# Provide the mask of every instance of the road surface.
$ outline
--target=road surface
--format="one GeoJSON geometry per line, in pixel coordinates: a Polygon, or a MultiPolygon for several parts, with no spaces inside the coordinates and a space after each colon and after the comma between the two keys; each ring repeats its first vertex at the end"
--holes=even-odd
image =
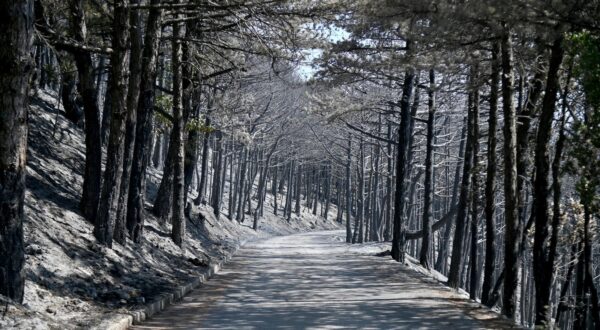
{"type": "Polygon", "coordinates": [[[180,302],[133,329],[414,329],[488,329],[511,328],[510,323],[500,319],[486,309],[468,301],[442,285],[385,257],[376,257],[368,246],[349,245],[343,242],[343,232],[328,231],[279,237],[247,244],[215,277],[192,292],[180,302]]]}

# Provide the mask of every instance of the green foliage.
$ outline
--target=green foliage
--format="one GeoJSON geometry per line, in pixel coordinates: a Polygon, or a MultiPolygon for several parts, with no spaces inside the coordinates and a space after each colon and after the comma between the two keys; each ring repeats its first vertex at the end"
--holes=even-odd
{"type": "Polygon", "coordinates": [[[186,127],[187,131],[193,131],[193,130],[197,131],[201,133],[213,133],[216,129],[213,127],[204,125],[204,120],[197,118],[196,118],[189,120],[189,121],[186,127]]]}
{"type": "Polygon", "coordinates": [[[583,204],[587,205],[594,211],[598,211],[600,207],[600,200],[598,192],[600,188],[600,38],[588,32],[581,32],[571,36],[569,45],[574,58],[574,72],[585,93],[586,103],[582,113],[574,124],[574,133],[571,140],[572,144],[571,155],[575,163],[571,170],[579,174],[580,178],[575,187],[583,204]]]}
{"type": "MultiPolygon", "coordinates": [[[[155,107],[166,113],[171,113],[173,107],[173,103],[171,95],[161,95],[156,97],[155,102],[155,107]]],[[[169,127],[172,126],[171,120],[161,113],[156,111],[154,111],[155,117],[159,126],[165,126],[169,127]]]]}
{"type": "Polygon", "coordinates": [[[590,105],[596,109],[600,107],[600,37],[587,32],[581,32],[571,36],[571,46],[572,50],[577,57],[577,61],[575,67],[575,73],[580,79],[586,93],[586,98],[590,105]]]}

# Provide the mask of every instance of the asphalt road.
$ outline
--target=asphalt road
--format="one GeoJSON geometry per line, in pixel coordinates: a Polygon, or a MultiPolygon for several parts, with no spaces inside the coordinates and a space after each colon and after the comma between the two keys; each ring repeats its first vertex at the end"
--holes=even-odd
{"type": "Polygon", "coordinates": [[[494,329],[511,328],[510,323],[500,318],[494,313],[473,303],[433,280],[393,261],[388,257],[376,257],[368,246],[349,245],[343,242],[343,232],[328,231],[284,236],[247,244],[215,277],[195,290],[180,302],[133,329],[453,329],[494,329]]]}

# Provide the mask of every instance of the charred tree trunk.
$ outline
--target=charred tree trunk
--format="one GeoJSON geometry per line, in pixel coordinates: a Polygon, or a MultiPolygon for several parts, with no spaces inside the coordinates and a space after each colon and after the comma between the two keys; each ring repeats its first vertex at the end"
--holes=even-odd
{"type": "Polygon", "coordinates": [[[472,175],[471,202],[471,233],[470,264],[469,287],[470,299],[476,300],[477,296],[477,289],[479,285],[478,256],[478,229],[479,225],[478,214],[478,198],[479,194],[478,167],[479,139],[479,104],[480,98],[477,83],[479,78],[478,65],[476,62],[472,68],[472,78],[474,82],[471,87],[473,95],[473,137],[472,141],[473,145],[472,164],[473,162],[472,175]]]}
{"type": "MultiPolygon", "coordinates": [[[[182,75],[183,49],[183,39],[185,35],[185,24],[181,22],[176,22],[173,26],[172,54],[173,94],[173,137],[170,143],[174,145],[173,163],[172,212],[172,230],[171,237],[175,244],[181,247],[183,246],[186,229],[185,211],[184,170],[184,139],[185,123],[183,111],[183,79],[182,75]]],[[[181,19],[184,14],[178,14],[177,18],[181,19]]]]}
{"type": "MultiPolygon", "coordinates": [[[[463,264],[463,246],[465,237],[466,221],[469,203],[469,191],[471,184],[471,171],[473,164],[474,128],[475,123],[474,104],[473,92],[470,92],[468,99],[467,139],[465,143],[465,152],[463,164],[463,168],[462,181],[460,189],[460,197],[458,205],[458,209],[456,219],[456,226],[453,240],[451,262],[448,277],[448,284],[450,287],[457,288],[460,286],[461,276],[461,271],[463,264]]],[[[471,73],[471,81],[475,78],[471,73]]]]}
{"type": "Polygon", "coordinates": [[[509,318],[514,318],[516,311],[515,293],[518,283],[519,241],[521,237],[521,228],[518,215],[517,162],[517,147],[516,114],[513,97],[514,83],[512,39],[509,28],[503,33],[501,42],[502,90],[504,121],[504,184],[505,206],[505,254],[505,269],[502,312],[509,318]]]}
{"type": "Polygon", "coordinates": [[[352,243],[351,217],[352,209],[351,204],[352,206],[351,187],[351,176],[352,158],[351,151],[352,141],[352,137],[349,133],[348,138],[347,160],[346,167],[346,210],[347,208],[346,215],[346,243],[352,243]]]}
{"type": "MultiPolygon", "coordinates": [[[[88,221],[94,222],[98,211],[102,173],[101,166],[102,162],[101,139],[101,133],[99,113],[96,88],[94,80],[94,70],[90,53],[81,51],[83,52],[75,52],[74,56],[79,76],[79,89],[83,99],[85,122],[85,153],[86,157],[83,181],[82,197],[80,201],[80,209],[88,221]]],[[[72,14],[71,25],[71,31],[75,40],[83,43],[87,43],[86,27],[84,9],[82,0],[74,0],[70,2],[70,10],[72,14]]]]}
{"type": "Polygon", "coordinates": [[[549,218],[548,209],[548,199],[550,194],[549,183],[550,162],[549,149],[550,140],[552,135],[552,123],[556,106],[558,87],[558,72],[562,62],[564,51],[562,45],[562,37],[558,37],[554,43],[548,70],[546,86],[539,120],[535,151],[535,164],[536,172],[533,190],[534,194],[535,230],[533,252],[533,268],[536,291],[536,313],[535,324],[539,326],[550,326],[551,318],[550,298],[553,280],[555,252],[556,245],[548,247],[549,218]]]}
{"type": "Polygon", "coordinates": [[[499,77],[500,70],[499,57],[500,48],[498,43],[494,41],[492,48],[491,90],[490,91],[488,129],[487,158],[487,167],[485,193],[485,212],[486,234],[486,246],[485,261],[481,300],[482,304],[488,305],[489,299],[489,295],[492,288],[492,284],[496,257],[496,238],[495,231],[496,227],[495,210],[495,201],[496,173],[497,169],[496,162],[496,148],[497,142],[496,138],[499,77]]]}
{"type": "Polygon", "coordinates": [[[216,146],[215,151],[217,162],[213,175],[212,196],[211,205],[213,208],[213,212],[217,220],[220,218],[221,194],[221,177],[223,161],[222,135],[222,133],[218,130],[216,133],[216,146]]]}
{"type": "Polygon", "coordinates": [[[30,54],[33,43],[34,29],[34,9],[32,0],[21,0],[17,1],[4,1],[0,3],[0,32],[0,42],[3,46],[0,50],[0,62],[5,66],[0,72],[0,293],[19,303],[23,300],[25,278],[23,268],[25,261],[23,235],[25,185],[27,144],[27,119],[29,80],[34,69],[33,61],[30,54]]]}
{"type": "Polygon", "coordinates": [[[400,104],[401,119],[400,126],[398,130],[398,146],[396,166],[396,179],[395,202],[393,224],[393,236],[391,253],[393,259],[400,262],[404,262],[404,257],[405,231],[403,218],[404,204],[403,200],[405,184],[405,176],[407,167],[409,139],[409,128],[411,120],[410,115],[410,100],[413,93],[413,87],[415,76],[414,70],[410,69],[406,72],[404,79],[402,97],[400,104]]]}
{"type": "Polygon", "coordinates": [[[111,56],[111,76],[112,82],[111,86],[112,110],[111,122],[108,145],[106,169],[104,175],[103,185],[97,218],[95,222],[94,235],[101,244],[112,247],[113,235],[118,204],[123,164],[125,118],[127,114],[127,83],[125,74],[127,70],[127,54],[129,42],[129,17],[128,0],[114,0],[113,34],[113,52],[111,56]]]}
{"type": "MultiPolygon", "coordinates": [[[[148,15],[144,40],[144,48],[142,54],[142,69],[140,83],[140,96],[136,107],[137,113],[137,120],[134,150],[132,161],[127,207],[127,216],[126,223],[130,238],[136,243],[140,243],[143,235],[146,172],[150,156],[150,143],[152,132],[152,118],[155,96],[155,84],[157,73],[158,46],[161,33],[162,9],[151,8],[148,15]]],[[[151,0],[152,5],[160,4],[160,0],[151,0]]]]}
{"type": "MultiPolygon", "coordinates": [[[[129,65],[129,74],[127,104],[127,118],[125,128],[125,142],[124,151],[123,170],[120,188],[117,215],[115,223],[114,239],[121,244],[125,244],[126,238],[126,216],[131,172],[135,142],[137,113],[137,109],[140,93],[142,62],[142,48],[143,34],[141,26],[142,22],[141,13],[139,10],[133,10],[130,16],[130,45],[131,45],[129,65]]],[[[139,0],[131,0],[132,4],[139,3],[139,0]]]]}
{"type": "Polygon", "coordinates": [[[435,115],[435,73],[432,68],[429,73],[429,91],[427,127],[426,146],[425,174],[424,191],[423,220],[423,235],[420,254],[420,264],[425,268],[430,269],[429,253],[432,237],[432,222],[433,180],[433,148],[434,137],[435,115]]]}

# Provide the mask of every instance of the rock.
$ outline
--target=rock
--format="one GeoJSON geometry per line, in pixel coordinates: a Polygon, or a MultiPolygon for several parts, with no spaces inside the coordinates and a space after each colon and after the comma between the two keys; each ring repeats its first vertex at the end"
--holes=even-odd
{"type": "Polygon", "coordinates": [[[194,265],[197,266],[203,267],[207,267],[208,266],[208,262],[204,260],[201,260],[197,258],[188,258],[188,261],[194,265]]]}
{"type": "Polygon", "coordinates": [[[118,302],[122,305],[126,305],[127,304],[127,300],[123,299],[122,299],[118,302]]]}
{"type": "Polygon", "coordinates": [[[56,311],[53,307],[49,306],[46,308],[46,312],[50,314],[55,314],[56,312],[56,311]]]}
{"type": "Polygon", "coordinates": [[[113,266],[110,271],[110,274],[116,277],[121,277],[126,274],[125,270],[122,265],[118,264],[113,264],[113,266]]]}
{"type": "Polygon", "coordinates": [[[31,255],[39,255],[43,254],[43,250],[42,249],[39,245],[35,244],[30,244],[32,245],[27,246],[25,250],[26,254],[31,255]]]}

